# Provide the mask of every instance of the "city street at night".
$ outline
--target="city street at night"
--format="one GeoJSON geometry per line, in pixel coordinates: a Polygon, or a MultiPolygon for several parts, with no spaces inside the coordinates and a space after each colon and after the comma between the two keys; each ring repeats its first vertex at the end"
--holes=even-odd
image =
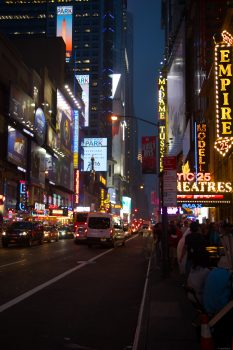
{"type": "Polygon", "coordinates": [[[233,350],[233,37],[233,0],[0,0],[0,290],[0,350],[233,350]]]}
{"type": "Polygon", "coordinates": [[[16,349],[67,349],[71,348],[84,349],[111,349],[122,350],[133,344],[146,275],[148,261],[145,257],[143,250],[143,239],[136,236],[126,241],[126,246],[113,249],[94,247],[90,249],[85,245],[75,245],[72,240],[66,240],[40,246],[36,245],[30,248],[14,247],[0,250],[0,274],[1,284],[0,297],[1,303],[0,308],[1,330],[0,328],[1,350],[16,349]]]}

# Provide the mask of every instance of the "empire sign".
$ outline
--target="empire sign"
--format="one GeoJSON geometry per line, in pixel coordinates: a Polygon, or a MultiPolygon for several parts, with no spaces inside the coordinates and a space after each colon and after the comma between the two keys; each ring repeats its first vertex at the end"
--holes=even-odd
{"type": "Polygon", "coordinates": [[[216,134],[217,138],[214,147],[219,153],[224,156],[228,153],[231,148],[233,144],[233,127],[232,116],[233,94],[233,80],[232,76],[233,50],[233,37],[226,31],[222,32],[223,41],[215,45],[215,89],[216,111],[216,134]]]}

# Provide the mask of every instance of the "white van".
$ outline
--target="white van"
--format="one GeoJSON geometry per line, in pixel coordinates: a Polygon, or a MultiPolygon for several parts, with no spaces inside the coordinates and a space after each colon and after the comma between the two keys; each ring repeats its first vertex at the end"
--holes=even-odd
{"type": "Polygon", "coordinates": [[[113,247],[117,245],[125,245],[125,240],[126,238],[123,225],[123,222],[120,217],[109,213],[98,212],[89,213],[87,220],[87,231],[86,235],[88,248],[95,244],[106,245],[113,247]]]}

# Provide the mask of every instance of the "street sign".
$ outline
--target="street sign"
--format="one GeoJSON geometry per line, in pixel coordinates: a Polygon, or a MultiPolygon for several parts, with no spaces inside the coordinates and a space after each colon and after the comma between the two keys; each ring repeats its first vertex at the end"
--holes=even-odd
{"type": "Polygon", "coordinates": [[[177,161],[175,156],[167,156],[163,158],[163,170],[176,170],[177,168],[177,161]]]}

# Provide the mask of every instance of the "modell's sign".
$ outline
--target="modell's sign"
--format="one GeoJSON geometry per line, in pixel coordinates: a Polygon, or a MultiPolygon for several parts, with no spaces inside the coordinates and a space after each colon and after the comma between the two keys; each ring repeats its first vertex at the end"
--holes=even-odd
{"type": "Polygon", "coordinates": [[[205,172],[207,169],[207,148],[208,150],[207,143],[208,138],[207,135],[207,127],[206,123],[198,123],[197,126],[196,135],[197,133],[197,156],[198,172],[205,172]]]}
{"type": "Polygon", "coordinates": [[[216,107],[216,135],[215,148],[221,155],[225,156],[233,145],[233,126],[232,117],[233,95],[233,80],[232,76],[233,48],[233,37],[228,32],[224,31],[222,32],[223,42],[215,44],[215,85],[216,107]]]}

